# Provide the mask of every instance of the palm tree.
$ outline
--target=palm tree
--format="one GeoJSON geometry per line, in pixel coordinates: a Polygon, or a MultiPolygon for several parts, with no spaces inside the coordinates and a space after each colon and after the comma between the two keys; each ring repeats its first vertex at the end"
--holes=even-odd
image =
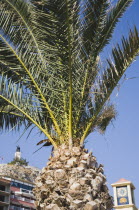
{"type": "Polygon", "coordinates": [[[53,145],[54,151],[47,168],[44,168],[41,175],[37,180],[37,186],[35,190],[37,199],[36,204],[38,209],[111,209],[112,201],[108,191],[102,165],[97,166],[95,157],[83,147],[86,137],[97,128],[100,132],[104,132],[107,126],[115,116],[115,110],[110,101],[110,96],[122,76],[126,70],[132,63],[139,52],[139,36],[136,27],[129,31],[128,37],[122,37],[121,42],[111,49],[111,58],[106,59],[103,66],[100,61],[100,54],[110,42],[115,27],[118,21],[133,0],[118,0],[115,5],[111,5],[109,0],[0,0],[0,111],[0,129],[4,130],[13,128],[18,131],[23,126],[30,134],[35,127],[48,138],[38,143],[44,142],[45,145],[53,145]]]}

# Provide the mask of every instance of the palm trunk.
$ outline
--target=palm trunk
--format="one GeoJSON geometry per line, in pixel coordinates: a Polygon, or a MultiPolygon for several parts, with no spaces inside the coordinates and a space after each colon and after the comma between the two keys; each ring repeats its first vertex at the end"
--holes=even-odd
{"type": "Polygon", "coordinates": [[[51,157],[46,168],[43,168],[41,175],[37,178],[36,183],[36,187],[34,191],[36,198],[36,208],[39,210],[45,210],[49,209],[54,210],[107,210],[113,209],[112,208],[113,203],[112,198],[109,194],[108,189],[106,185],[106,178],[103,172],[103,166],[97,164],[96,159],[92,154],[93,153],[88,153],[86,149],[78,147],[74,147],[70,149],[67,146],[63,145],[53,152],[53,157],[51,157]]]}

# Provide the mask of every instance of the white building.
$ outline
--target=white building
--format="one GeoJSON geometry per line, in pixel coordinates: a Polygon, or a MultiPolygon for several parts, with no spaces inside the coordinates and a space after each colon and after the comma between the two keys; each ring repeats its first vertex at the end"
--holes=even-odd
{"type": "Polygon", "coordinates": [[[125,179],[121,178],[123,179],[118,180],[117,182],[112,184],[111,186],[113,187],[114,197],[114,209],[117,210],[138,210],[135,204],[134,194],[134,190],[135,188],[131,181],[129,181],[125,179]]]}

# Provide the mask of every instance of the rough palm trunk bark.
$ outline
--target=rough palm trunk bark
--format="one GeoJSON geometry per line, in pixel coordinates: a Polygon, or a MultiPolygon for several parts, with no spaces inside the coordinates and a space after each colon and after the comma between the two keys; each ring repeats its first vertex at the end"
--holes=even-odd
{"type": "Polygon", "coordinates": [[[43,168],[41,175],[37,178],[36,183],[36,187],[34,191],[36,198],[36,206],[38,210],[45,210],[49,209],[54,210],[108,210],[112,209],[113,201],[112,197],[109,194],[108,189],[106,183],[106,178],[103,172],[103,166],[97,164],[96,159],[92,154],[93,153],[88,153],[86,149],[78,147],[74,147],[70,149],[67,146],[63,145],[53,152],[53,156],[49,160],[47,167],[43,168]]]}

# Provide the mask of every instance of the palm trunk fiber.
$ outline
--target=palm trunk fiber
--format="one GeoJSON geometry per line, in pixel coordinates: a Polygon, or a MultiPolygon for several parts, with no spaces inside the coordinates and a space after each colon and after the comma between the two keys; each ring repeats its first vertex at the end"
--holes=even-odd
{"type": "Polygon", "coordinates": [[[47,167],[43,168],[41,173],[39,177],[37,178],[36,183],[36,187],[34,191],[36,198],[36,208],[39,210],[100,210],[111,210],[113,205],[113,199],[109,194],[108,189],[106,185],[106,178],[103,172],[103,166],[97,164],[96,159],[92,154],[93,153],[88,153],[86,149],[79,147],[74,147],[70,149],[65,145],[61,145],[57,150],[54,150],[53,155],[49,160],[47,167]]]}

